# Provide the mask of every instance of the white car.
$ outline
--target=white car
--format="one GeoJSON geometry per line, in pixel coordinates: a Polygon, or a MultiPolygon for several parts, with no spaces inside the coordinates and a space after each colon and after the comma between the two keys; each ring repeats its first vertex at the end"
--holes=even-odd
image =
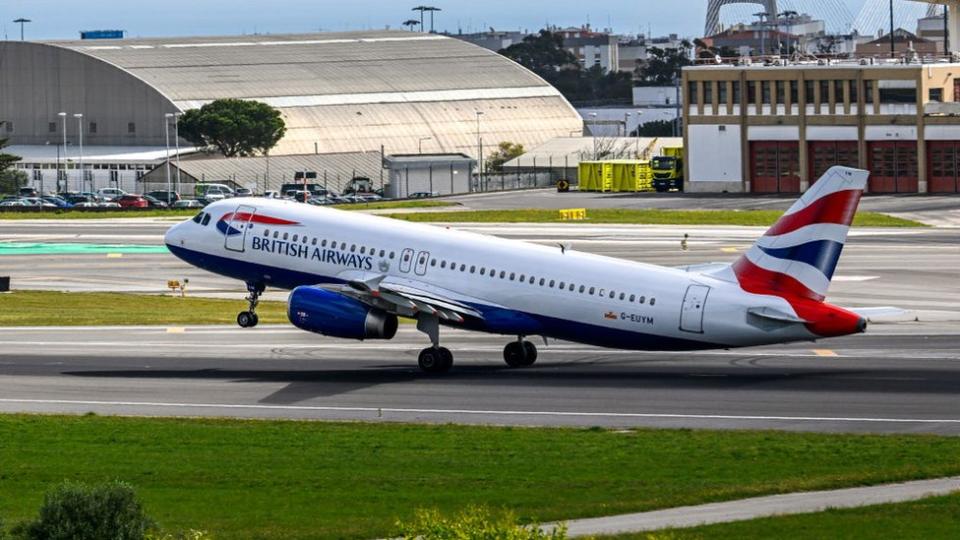
{"type": "Polygon", "coordinates": [[[124,190],[116,188],[102,188],[97,191],[98,196],[106,201],[112,201],[117,199],[127,194],[124,190]]]}
{"type": "Polygon", "coordinates": [[[26,207],[31,205],[22,200],[17,199],[15,200],[7,200],[0,202],[0,207],[26,207]]]}

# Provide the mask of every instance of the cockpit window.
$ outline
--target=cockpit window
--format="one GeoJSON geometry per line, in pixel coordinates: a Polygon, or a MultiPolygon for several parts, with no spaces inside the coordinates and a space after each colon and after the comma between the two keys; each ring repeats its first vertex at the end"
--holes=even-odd
{"type": "Polygon", "coordinates": [[[206,213],[202,212],[196,215],[192,220],[194,222],[199,224],[205,214],[206,213]]]}
{"type": "Polygon", "coordinates": [[[211,219],[211,215],[209,214],[204,214],[204,216],[202,220],[202,224],[203,226],[207,226],[209,223],[211,219]]]}

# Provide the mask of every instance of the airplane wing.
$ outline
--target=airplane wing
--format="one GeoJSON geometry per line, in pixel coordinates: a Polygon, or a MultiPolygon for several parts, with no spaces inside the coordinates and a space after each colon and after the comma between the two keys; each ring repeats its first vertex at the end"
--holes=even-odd
{"type": "Polygon", "coordinates": [[[448,291],[443,291],[431,286],[410,280],[399,280],[388,278],[384,275],[365,272],[350,272],[343,276],[348,281],[344,284],[320,285],[321,288],[353,298],[368,305],[402,316],[413,317],[420,313],[425,313],[436,316],[440,319],[463,323],[466,317],[483,319],[483,315],[465,303],[454,298],[455,294],[448,291]]]}

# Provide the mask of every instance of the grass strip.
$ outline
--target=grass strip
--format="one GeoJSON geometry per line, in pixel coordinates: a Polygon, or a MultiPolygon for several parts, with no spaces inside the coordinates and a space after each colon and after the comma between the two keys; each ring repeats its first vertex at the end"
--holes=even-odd
{"type": "MultiPolygon", "coordinates": [[[[773,210],[672,210],[650,209],[587,209],[587,220],[577,221],[560,220],[559,210],[535,209],[513,210],[482,210],[474,211],[389,214],[391,218],[419,222],[494,223],[498,222],[515,223],[643,224],[660,225],[715,225],[770,226],[783,215],[783,211],[773,210]]],[[[922,223],[875,212],[859,212],[854,219],[854,226],[871,227],[925,227],[922,223]]]]}
{"type": "Polygon", "coordinates": [[[737,431],[564,429],[208,419],[169,419],[0,415],[0,515],[9,522],[24,519],[36,512],[44,491],[64,479],[89,482],[119,479],[133,483],[149,511],[165,529],[202,528],[219,538],[370,538],[391,536],[397,518],[410,519],[417,508],[436,508],[449,515],[471,504],[511,508],[524,519],[552,520],[615,514],[804,490],[818,490],[960,474],[960,437],[850,435],[737,431]]]}
{"type": "MultiPolygon", "coordinates": [[[[170,325],[235,324],[237,313],[247,307],[244,300],[216,299],[191,296],[188,289],[187,297],[183,298],[177,295],[149,295],[120,293],[33,291],[17,291],[7,294],[0,294],[0,327],[27,326],[170,325]]],[[[262,301],[256,310],[262,324],[287,323],[286,302],[262,301]]]]}
{"type": "Polygon", "coordinates": [[[884,538],[913,539],[956,538],[960,531],[960,493],[946,496],[932,497],[911,502],[877,505],[847,509],[833,509],[822,512],[765,518],[685,529],[676,529],[640,534],[604,537],[604,540],[649,540],[663,538],[674,540],[697,539],[766,539],[775,538],[783,540],[821,538],[870,539],[884,538]]]}

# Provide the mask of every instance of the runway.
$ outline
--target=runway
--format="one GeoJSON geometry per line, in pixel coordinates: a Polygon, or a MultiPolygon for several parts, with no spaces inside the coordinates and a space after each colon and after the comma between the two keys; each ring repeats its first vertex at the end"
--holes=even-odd
{"type": "Polygon", "coordinates": [[[442,422],[522,425],[816,430],[830,432],[923,433],[960,434],[960,336],[950,324],[883,325],[870,335],[805,344],[697,353],[644,353],[607,350],[567,343],[540,344],[541,356],[534,368],[509,370],[500,358],[506,338],[449,331],[443,337],[456,356],[455,370],[444,376],[423,375],[416,367],[416,354],[426,341],[411,325],[404,325],[394,341],[357,343],[328,339],[281,326],[245,330],[229,327],[171,328],[41,328],[0,330],[0,410],[8,412],[54,412],[178,416],[207,416],[344,420],[442,422]]]}
{"type": "MultiPolygon", "coordinates": [[[[410,325],[403,325],[395,341],[361,343],[327,339],[290,328],[66,328],[0,329],[0,410],[7,411],[321,419],[627,427],[752,428],[855,432],[960,434],[960,236],[952,229],[853,229],[827,299],[845,306],[894,306],[910,310],[920,322],[872,325],[866,335],[784,346],[683,354],[612,351],[562,342],[542,347],[539,363],[531,369],[510,370],[502,363],[501,350],[507,338],[444,330],[442,340],[456,355],[455,371],[443,377],[424,376],[416,367],[416,354],[428,341],[410,325]]],[[[763,232],[763,228],[602,225],[451,224],[467,230],[546,244],[571,243],[574,249],[669,266],[734,260],[763,232]],[[690,235],[688,251],[679,246],[684,232],[690,235]]],[[[0,256],[3,275],[11,275],[13,288],[88,291],[164,292],[167,279],[190,279],[188,294],[238,298],[244,295],[242,284],[197,270],[164,253],[93,253],[0,256]]],[[[0,222],[0,242],[66,242],[159,246],[170,219],[80,222],[0,222]]],[[[271,291],[268,298],[285,299],[284,291],[271,291]]]]}

